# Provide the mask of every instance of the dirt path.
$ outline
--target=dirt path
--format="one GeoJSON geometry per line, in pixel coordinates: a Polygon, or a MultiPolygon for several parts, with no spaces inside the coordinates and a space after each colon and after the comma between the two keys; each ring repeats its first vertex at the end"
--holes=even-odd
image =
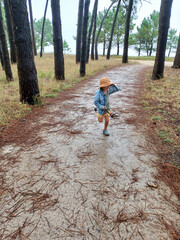
{"type": "Polygon", "coordinates": [[[145,129],[137,121],[138,107],[135,103],[137,91],[141,85],[139,80],[146,67],[142,65],[130,65],[110,70],[106,73],[100,74],[81,84],[74,90],[67,91],[59,96],[59,100],[46,107],[41,115],[37,114],[29,119],[21,121],[15,130],[11,130],[13,139],[6,140],[0,152],[1,156],[0,179],[1,183],[0,198],[0,239],[60,240],[64,239],[83,240],[100,239],[104,240],[135,239],[155,240],[164,239],[173,239],[173,235],[180,224],[178,221],[179,217],[177,210],[177,199],[170,189],[161,182],[150,185],[154,180],[153,176],[157,170],[153,167],[156,157],[142,133],[145,129]],[[117,119],[111,119],[109,129],[111,135],[107,137],[103,136],[102,131],[103,125],[98,123],[94,112],[93,96],[98,87],[99,80],[104,74],[108,77],[123,90],[112,95],[110,100],[114,110],[120,114],[117,119]],[[21,134],[27,135],[22,140],[21,134]],[[15,132],[20,134],[14,138],[15,132]]]}

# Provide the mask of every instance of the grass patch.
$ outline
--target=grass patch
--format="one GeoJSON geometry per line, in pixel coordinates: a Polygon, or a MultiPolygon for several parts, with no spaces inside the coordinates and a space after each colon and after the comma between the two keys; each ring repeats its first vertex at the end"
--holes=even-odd
{"type": "Polygon", "coordinates": [[[161,116],[152,116],[152,118],[150,119],[155,120],[162,120],[164,118],[161,116]]]}
{"type": "Polygon", "coordinates": [[[180,140],[178,132],[179,132],[180,113],[179,108],[180,110],[180,69],[174,69],[169,67],[165,67],[164,75],[163,79],[153,81],[151,78],[152,71],[149,71],[144,82],[145,88],[143,95],[142,104],[146,110],[149,116],[150,121],[154,124],[156,131],[157,136],[159,137],[163,144],[168,143],[166,144],[171,144],[171,149],[168,150],[172,151],[176,147],[180,146],[180,140]]]}
{"type": "MultiPolygon", "coordinates": [[[[86,67],[86,76],[82,78],[79,73],[80,65],[75,63],[75,55],[65,55],[65,76],[66,80],[62,81],[56,81],[54,78],[54,58],[53,54],[44,54],[42,58],[38,56],[35,57],[35,61],[37,72],[39,86],[41,98],[41,102],[36,106],[39,107],[44,105],[44,99],[51,98],[56,98],[60,92],[64,90],[75,86],[78,82],[83,80],[105,69],[110,68],[114,66],[120,65],[120,63],[117,59],[113,58],[107,61],[105,57],[100,56],[98,61],[94,61],[90,60],[86,67]]],[[[18,79],[17,68],[16,64],[12,64],[12,69],[14,80],[13,82],[7,83],[4,71],[0,67],[0,129],[4,126],[10,123],[13,119],[17,119],[22,118],[28,114],[32,108],[25,104],[19,104],[19,86],[18,79]]]]}

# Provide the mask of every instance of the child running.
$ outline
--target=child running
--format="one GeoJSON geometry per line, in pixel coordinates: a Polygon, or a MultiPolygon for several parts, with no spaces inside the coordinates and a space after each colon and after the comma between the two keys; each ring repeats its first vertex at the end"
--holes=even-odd
{"type": "Polygon", "coordinates": [[[115,92],[119,91],[119,87],[115,86],[110,80],[109,78],[105,77],[104,77],[100,79],[100,84],[99,88],[100,88],[96,93],[94,99],[94,104],[96,105],[97,109],[97,114],[98,120],[100,123],[103,122],[103,117],[105,120],[103,133],[105,136],[109,136],[110,135],[107,129],[109,122],[110,110],[109,95],[115,92]]]}

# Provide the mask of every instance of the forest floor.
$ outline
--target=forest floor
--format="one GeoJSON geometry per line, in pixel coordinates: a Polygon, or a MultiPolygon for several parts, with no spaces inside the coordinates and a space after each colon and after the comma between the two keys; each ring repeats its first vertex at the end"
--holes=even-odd
{"type": "Polygon", "coordinates": [[[13,239],[49,240],[66,239],[106,240],[133,239],[157,240],[162,239],[180,239],[180,223],[178,203],[178,197],[166,183],[157,178],[159,157],[156,145],[148,137],[148,127],[145,123],[145,111],[139,103],[139,98],[145,73],[149,67],[139,64],[131,64],[113,68],[96,75],[77,84],[75,88],[62,92],[45,107],[36,109],[27,117],[17,121],[2,132],[0,156],[1,158],[0,175],[1,186],[0,193],[0,239],[4,240],[13,239]],[[98,123],[94,108],[93,99],[99,85],[99,79],[104,76],[109,77],[122,90],[110,96],[110,100],[113,112],[117,114],[116,118],[111,118],[109,127],[110,137],[105,137],[102,133],[103,125],[98,123]]]}

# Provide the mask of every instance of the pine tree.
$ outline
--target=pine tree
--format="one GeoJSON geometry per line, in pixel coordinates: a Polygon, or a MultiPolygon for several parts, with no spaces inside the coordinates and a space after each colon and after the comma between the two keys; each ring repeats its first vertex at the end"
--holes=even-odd
{"type": "Polygon", "coordinates": [[[2,49],[2,53],[4,62],[4,68],[6,76],[7,81],[12,81],[13,79],[13,78],[10,62],[8,50],[7,45],[5,33],[4,28],[2,14],[1,5],[1,1],[0,4],[0,37],[2,49]]]}
{"type": "Polygon", "coordinates": [[[51,0],[52,15],[53,27],[53,32],[54,50],[55,74],[55,78],[58,80],[63,80],[65,79],[64,72],[64,61],[63,48],[62,31],[61,26],[60,7],[60,1],[58,0],[51,0]]]}
{"type": "Polygon", "coordinates": [[[11,16],[13,24],[13,30],[16,47],[17,55],[17,62],[19,81],[20,101],[23,103],[27,103],[32,105],[37,103],[39,96],[39,91],[37,75],[36,69],[34,61],[34,58],[32,46],[32,42],[30,29],[27,9],[26,0],[8,0],[11,16]]]}
{"type": "Polygon", "coordinates": [[[159,19],[159,24],[158,41],[156,55],[154,67],[152,75],[152,79],[155,80],[163,78],[165,55],[167,39],[169,26],[170,21],[171,9],[173,0],[161,0],[160,14],[159,19]]]}

